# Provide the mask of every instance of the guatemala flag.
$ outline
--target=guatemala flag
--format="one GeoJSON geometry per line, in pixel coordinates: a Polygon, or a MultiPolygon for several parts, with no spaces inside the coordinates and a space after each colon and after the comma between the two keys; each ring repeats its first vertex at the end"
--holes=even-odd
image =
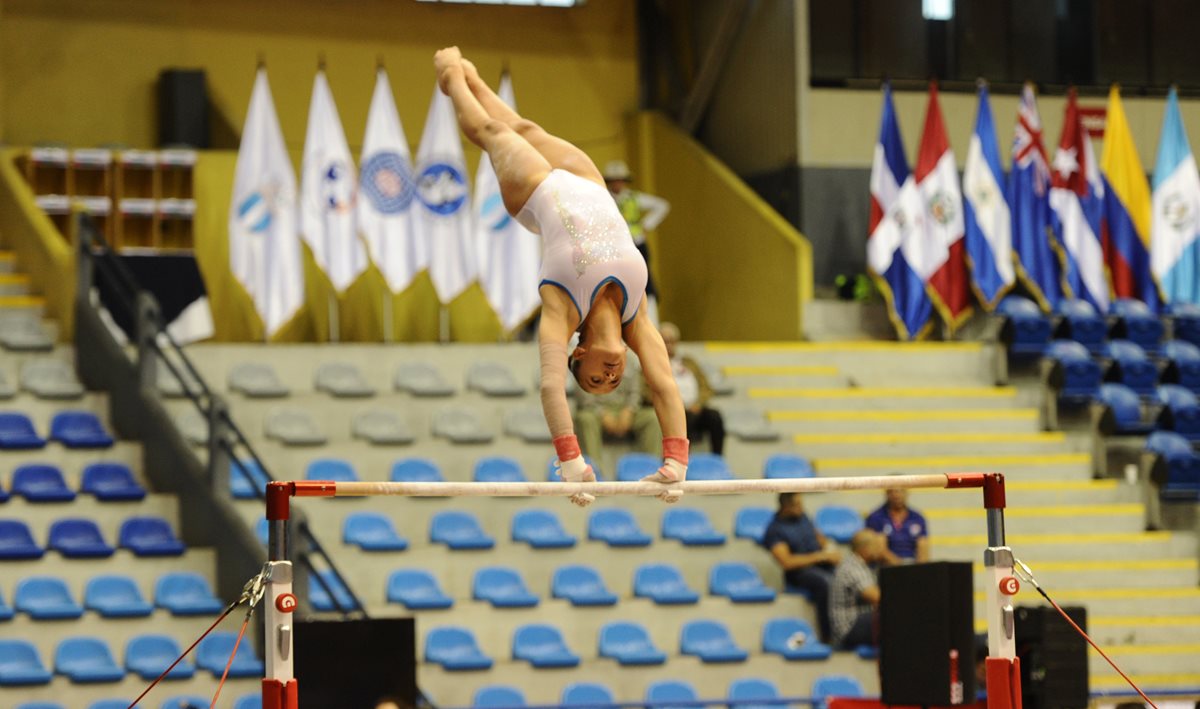
{"type": "Polygon", "coordinates": [[[868,266],[889,306],[889,315],[900,339],[915,339],[923,336],[928,329],[932,306],[923,281],[908,264],[901,248],[903,244],[922,232],[924,207],[905,158],[889,85],[884,84],[883,109],[879,141],[875,147],[870,183],[871,207],[867,253],[868,266]]]}
{"type": "Polygon", "coordinates": [[[1200,178],[1180,114],[1176,90],[1172,88],[1168,97],[1153,180],[1151,232],[1151,260],[1153,273],[1160,281],[1165,298],[1171,303],[1187,302],[1200,304],[1200,197],[1200,178]]]}
{"type": "Polygon", "coordinates": [[[1105,190],[1089,137],[1083,127],[1078,111],[1075,91],[1072,87],[1068,94],[1060,143],[1053,161],[1050,201],[1053,231],[1066,253],[1066,282],[1075,298],[1088,301],[1101,313],[1108,313],[1109,289],[1105,271],[1105,263],[1101,240],[1105,190]]]}
{"type": "Polygon", "coordinates": [[[975,129],[970,140],[963,179],[963,187],[966,249],[973,276],[973,285],[981,302],[987,311],[993,310],[1001,297],[1012,287],[1015,278],[1013,268],[1011,218],[1002,187],[1004,178],[986,84],[979,87],[979,104],[975,129]]]}
{"type": "Polygon", "coordinates": [[[1012,222],[1013,246],[1016,257],[1016,274],[1044,311],[1052,311],[1063,297],[1061,247],[1055,239],[1051,228],[1050,189],[1050,174],[1047,155],[1042,138],[1043,131],[1036,105],[1033,85],[1026,82],[1021,96],[1012,150],[1012,168],[1009,174],[1006,194],[1012,222]]]}

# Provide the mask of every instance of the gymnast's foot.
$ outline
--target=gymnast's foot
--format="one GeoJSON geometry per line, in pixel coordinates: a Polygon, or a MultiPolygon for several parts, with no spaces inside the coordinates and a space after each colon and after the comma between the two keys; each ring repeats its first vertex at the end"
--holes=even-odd
{"type": "Polygon", "coordinates": [[[448,85],[455,71],[462,72],[462,64],[463,60],[461,52],[457,46],[452,46],[440,50],[435,53],[434,61],[439,87],[443,93],[449,95],[448,85]]]}

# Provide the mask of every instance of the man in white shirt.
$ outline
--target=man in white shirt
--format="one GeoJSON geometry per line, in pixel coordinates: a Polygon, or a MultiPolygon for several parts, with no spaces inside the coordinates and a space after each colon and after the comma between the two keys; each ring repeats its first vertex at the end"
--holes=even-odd
{"type": "Polygon", "coordinates": [[[714,393],[701,366],[694,358],[683,355],[676,349],[681,337],[680,329],[671,322],[665,322],[659,327],[666,348],[677,387],[684,405],[688,438],[693,444],[707,435],[710,440],[712,452],[722,456],[725,435],[722,413],[708,405],[714,393]]]}

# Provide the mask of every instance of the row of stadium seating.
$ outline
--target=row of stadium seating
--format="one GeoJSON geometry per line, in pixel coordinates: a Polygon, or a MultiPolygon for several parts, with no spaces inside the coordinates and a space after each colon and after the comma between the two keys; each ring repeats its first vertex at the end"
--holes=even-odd
{"type": "MultiPolygon", "coordinates": [[[[196,695],[180,695],[166,699],[159,705],[159,709],[194,709],[212,704],[211,699],[196,695]]],[[[131,699],[119,698],[101,700],[88,704],[86,709],[128,709],[131,703],[131,699]]],[[[261,693],[241,695],[232,705],[232,709],[262,709],[261,693]]],[[[54,702],[46,702],[39,701],[19,704],[15,709],[67,709],[64,705],[54,702]]]]}
{"type": "MultiPolygon", "coordinates": [[[[8,501],[10,494],[22,497],[29,502],[69,502],[75,499],[77,493],[68,486],[65,475],[58,466],[44,463],[20,464],[13,470],[8,490],[0,489],[0,502],[8,501]]],[[[104,502],[117,501],[123,502],[141,500],[146,496],[146,490],[135,478],[129,467],[123,463],[103,461],[88,464],[82,469],[78,492],[91,495],[97,500],[104,502]]]]}
{"type": "MultiPolygon", "coordinates": [[[[0,520],[0,559],[40,559],[47,550],[58,552],[63,558],[84,558],[111,557],[116,550],[106,542],[98,525],[93,520],[73,517],[55,521],[50,525],[47,543],[45,548],[36,542],[28,525],[20,520],[0,520]]],[[[175,534],[166,520],[151,516],[130,517],[121,525],[118,537],[118,547],[131,550],[137,556],[177,556],[184,553],[186,546],[175,534]]]]}
{"type": "Polygon", "coordinates": [[[1019,296],[1008,296],[997,306],[997,313],[1005,320],[1001,335],[1010,353],[1023,356],[1041,355],[1054,336],[1079,342],[1091,353],[1100,355],[1108,338],[1129,340],[1148,352],[1158,354],[1170,329],[1170,339],[1184,341],[1200,347],[1200,307],[1189,304],[1174,304],[1166,316],[1159,318],[1141,301],[1126,299],[1114,300],[1106,317],[1084,300],[1063,300],[1053,316],[1046,316],[1032,300],[1019,296]]]}
{"type": "Polygon", "coordinates": [[[212,615],[220,612],[225,606],[214,594],[208,582],[199,574],[192,572],[166,572],[155,581],[153,605],[147,601],[137,583],[128,576],[117,574],[105,574],[90,578],[85,587],[82,606],[77,603],[66,582],[59,578],[48,576],[28,576],[18,580],[15,587],[13,607],[9,607],[0,594],[0,620],[9,620],[17,613],[23,613],[36,620],[78,619],[87,609],[107,618],[130,618],[150,616],[156,607],[178,616],[212,615]]]}
{"type": "MultiPolygon", "coordinates": [[[[106,448],[113,445],[113,439],[96,415],[89,411],[63,411],[54,415],[50,425],[49,440],[59,443],[68,448],[106,448]]],[[[0,416],[0,449],[10,450],[39,449],[47,446],[47,439],[38,434],[33,423],[27,415],[19,412],[2,412],[0,416]]]]}

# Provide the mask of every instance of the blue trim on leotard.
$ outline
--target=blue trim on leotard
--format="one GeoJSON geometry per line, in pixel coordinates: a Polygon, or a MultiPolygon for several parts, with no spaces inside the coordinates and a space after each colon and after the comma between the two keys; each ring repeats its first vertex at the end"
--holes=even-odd
{"type": "MultiPolygon", "coordinates": [[[[622,315],[628,303],[628,293],[624,284],[615,276],[610,275],[601,280],[595,287],[589,299],[589,314],[592,305],[598,293],[607,283],[612,282],[616,283],[621,289],[623,299],[620,310],[622,315]]],[[[628,322],[622,321],[622,325],[628,324],[628,322]]],[[[633,321],[631,317],[629,322],[633,321]]]]}
{"type": "Polygon", "coordinates": [[[568,296],[575,307],[580,318],[580,322],[582,325],[583,317],[581,308],[571,292],[566,286],[556,281],[549,279],[543,279],[539,284],[539,290],[542,285],[550,285],[555,286],[562,290],[568,296]]]}

